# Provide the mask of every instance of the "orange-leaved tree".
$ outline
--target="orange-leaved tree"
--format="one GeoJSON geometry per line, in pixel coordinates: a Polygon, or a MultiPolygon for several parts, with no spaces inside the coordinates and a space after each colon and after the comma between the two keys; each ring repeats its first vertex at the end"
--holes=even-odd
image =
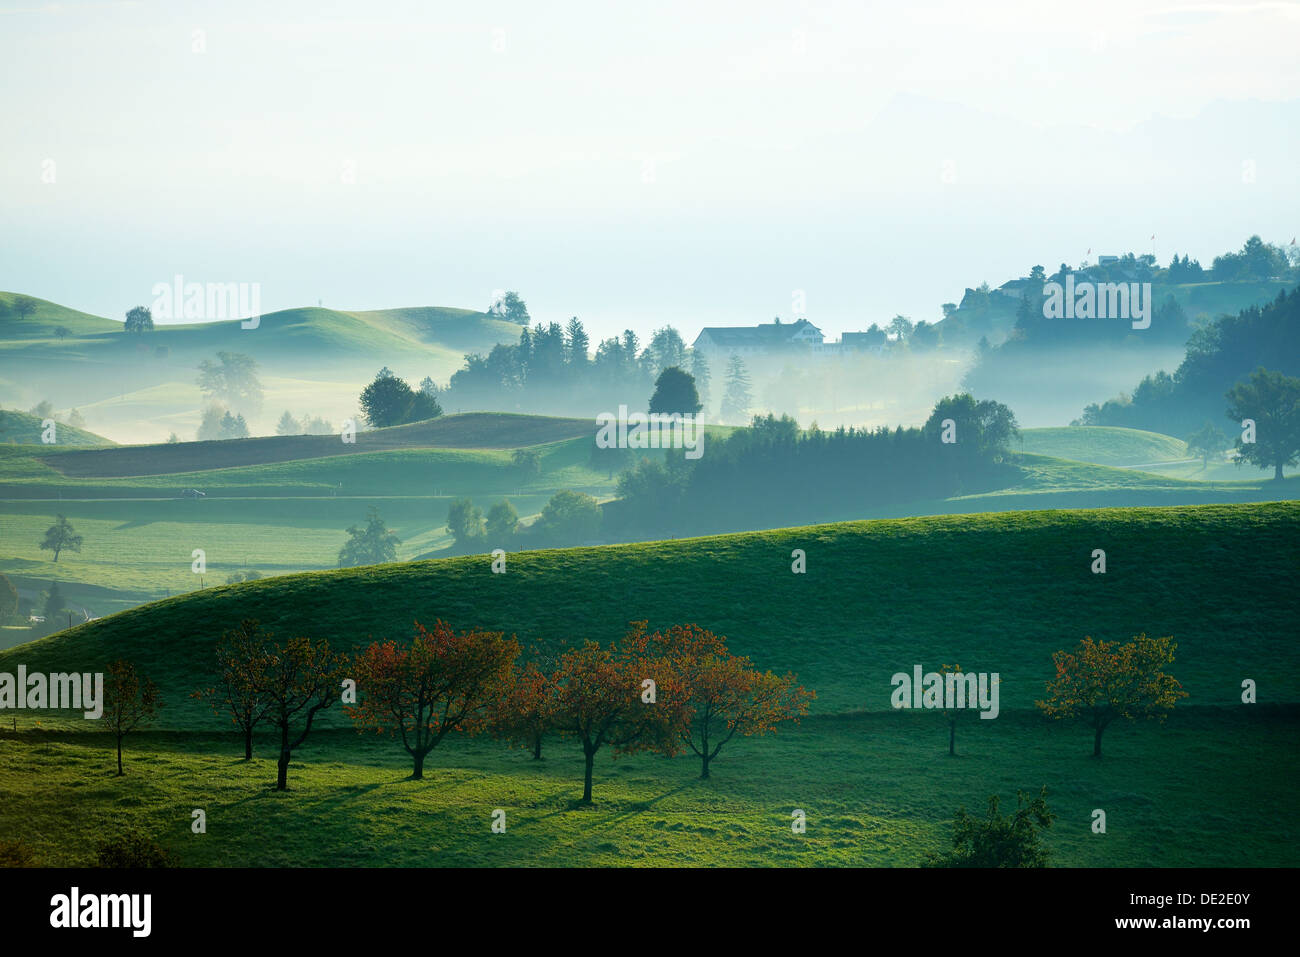
{"type": "Polygon", "coordinates": [[[518,642],[498,632],[471,630],[456,632],[440,619],[430,631],[417,622],[411,642],[401,645],[391,641],[371,643],[357,658],[358,703],[345,709],[359,728],[400,736],[404,748],[413,759],[412,780],[422,779],[425,757],[452,731],[475,733],[487,725],[489,706],[500,698],[501,689],[520,650],[518,642]]]}
{"type": "Polygon", "coordinates": [[[797,721],[806,714],[815,693],[800,686],[794,674],[779,675],[754,669],[749,658],[730,653],[725,638],[694,624],[675,625],[662,632],[644,633],[645,622],[635,623],[629,638],[645,656],[664,661],[672,677],[671,682],[684,713],[679,730],[681,739],[701,760],[701,778],[710,778],[710,763],[735,735],[762,735],[774,730],[780,722],[797,721]]]}
{"type": "Polygon", "coordinates": [[[347,658],[331,650],[327,640],[314,641],[298,635],[283,643],[268,643],[259,651],[251,652],[247,667],[252,692],[267,702],[267,719],[280,731],[280,747],[277,768],[276,790],[287,790],[287,774],[292,752],[302,745],[309,734],[318,712],[333,705],[339,699],[347,658]],[[303,724],[295,737],[294,732],[299,721],[303,724]]]}
{"type": "Polygon", "coordinates": [[[1163,669],[1173,663],[1176,646],[1172,636],[1150,639],[1143,633],[1124,644],[1085,637],[1073,651],[1057,651],[1053,656],[1057,674],[1046,685],[1047,698],[1035,704],[1051,718],[1080,717],[1094,730],[1094,757],[1100,757],[1103,731],[1117,718],[1132,720],[1137,717],[1156,718],[1162,722],[1179,699],[1187,696],[1180,683],[1163,669]]]}
{"type": "Polygon", "coordinates": [[[253,619],[245,619],[235,628],[224,632],[216,645],[217,685],[194,692],[192,696],[209,700],[214,714],[228,713],[244,738],[246,762],[253,757],[253,734],[255,729],[268,715],[272,702],[258,692],[254,684],[252,670],[258,663],[272,635],[261,630],[260,622],[253,619]]]}
{"type": "Polygon", "coordinates": [[[680,696],[672,685],[673,675],[665,661],[649,656],[641,646],[638,624],[634,624],[627,640],[606,647],[592,641],[565,651],[560,657],[553,679],[551,718],[554,730],[577,737],[582,744],[585,762],[583,803],[591,804],[594,757],[604,745],[624,753],[653,749],[670,756],[680,750],[680,730],[684,716],[680,696]]]}
{"type": "Polygon", "coordinates": [[[140,723],[153,718],[162,704],[158,690],[153,681],[138,674],[134,665],[127,660],[118,660],[109,664],[107,678],[104,689],[104,717],[116,739],[117,761],[117,776],[123,776],[122,745],[125,735],[136,728],[140,723]]]}
{"type": "Polygon", "coordinates": [[[542,671],[537,662],[530,660],[521,666],[512,668],[501,689],[501,694],[493,704],[491,721],[493,734],[512,743],[519,744],[531,750],[534,760],[542,760],[542,740],[551,726],[554,697],[554,687],[551,675],[542,671]]]}

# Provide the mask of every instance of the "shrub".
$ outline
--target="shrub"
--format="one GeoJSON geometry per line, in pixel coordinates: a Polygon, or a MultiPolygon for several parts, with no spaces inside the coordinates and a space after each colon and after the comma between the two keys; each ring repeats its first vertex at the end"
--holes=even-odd
{"type": "Polygon", "coordinates": [[[6,840],[0,842],[0,868],[23,868],[40,866],[32,849],[20,840],[6,840]]]}
{"type": "Polygon", "coordinates": [[[929,855],[925,866],[953,868],[1039,868],[1047,866],[1048,852],[1040,843],[1040,832],[1050,827],[1056,815],[1047,808],[1045,786],[1032,801],[1026,802],[1024,792],[1017,792],[1017,810],[1010,815],[1002,815],[999,811],[999,800],[996,795],[990,796],[987,816],[983,819],[970,815],[963,806],[957,812],[953,837],[953,850],[942,855],[929,855]]]}
{"type": "Polygon", "coordinates": [[[129,830],[98,844],[96,852],[97,866],[103,868],[162,868],[176,866],[171,855],[150,837],[137,830],[129,830]]]}

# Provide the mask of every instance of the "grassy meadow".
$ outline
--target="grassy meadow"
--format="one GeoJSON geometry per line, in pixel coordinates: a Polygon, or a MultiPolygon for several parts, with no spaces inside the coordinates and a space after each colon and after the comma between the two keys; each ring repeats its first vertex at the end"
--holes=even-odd
{"type": "Polygon", "coordinates": [[[981,813],[994,792],[1014,806],[1015,791],[1046,787],[1057,819],[1043,838],[1056,867],[1294,866],[1300,830],[1294,811],[1300,771],[1291,756],[1300,721],[1295,714],[1262,705],[1258,713],[1202,708],[1175,714],[1165,725],[1117,726],[1108,734],[1104,759],[1091,759],[1088,731],[1015,711],[994,721],[968,721],[958,731],[958,757],[948,757],[946,728],[933,713],[875,713],[813,718],[762,739],[738,739],[725,748],[704,781],[694,760],[641,755],[597,758],[593,806],[581,806],[582,751],[572,740],[546,739],[542,761],[488,739],[450,739],[430,754],[423,781],[410,781],[407,757],[394,742],[343,730],[314,734],[294,759],[287,792],[274,792],[273,744],[263,739],[252,763],[242,761],[242,747],[230,735],[145,733],[128,738],[124,777],[115,777],[114,752],[105,734],[0,733],[0,788],[6,805],[23,813],[0,815],[0,840],[23,836],[47,865],[86,866],[99,836],[130,825],[152,834],[185,866],[850,866],[901,867],[921,865],[926,853],[946,850],[957,805],[981,813]],[[195,807],[206,811],[208,832],[197,836],[189,829],[195,807]],[[808,830],[796,837],[790,827],[792,810],[804,810],[808,830]],[[1089,830],[1096,807],[1107,811],[1107,834],[1089,830]],[[506,833],[489,831],[495,810],[505,810],[506,833]]]}
{"type": "Polygon", "coordinates": [[[0,837],[29,832],[48,863],[84,864],[84,837],[112,824],[139,823],[191,865],[800,864],[910,866],[943,847],[957,805],[981,810],[989,794],[1046,787],[1060,819],[1047,838],[1057,864],[1106,866],[1294,864],[1298,662],[1291,629],[1300,601],[1288,584],[1300,557],[1300,503],[998,514],[861,522],[675,541],[512,554],[502,576],[476,556],[297,575],[191,593],[86,624],[0,655],[0,671],[94,670],[122,655],[160,683],[167,705],[151,731],[127,740],[127,776],[113,778],[110,739],[71,717],[22,715],[0,744],[6,755],[0,790],[24,816],[0,822],[0,837]],[[451,739],[432,754],[424,782],[411,782],[405,754],[393,740],[359,736],[335,713],[295,756],[288,794],[275,794],[267,740],[250,766],[221,721],[187,695],[209,679],[212,645],[220,630],[249,615],[280,635],[309,634],[352,649],[372,637],[404,637],[413,618],[505,630],[544,647],[617,637],[632,616],[660,625],[689,620],[723,633],[761,668],[795,671],[818,694],[810,718],[771,737],[737,740],[724,749],[706,783],[691,758],[597,756],[596,807],[580,809],[581,754],[572,740],[548,738],[542,762],[488,739],[451,739]],[[1032,707],[1051,671],[1051,653],[1085,636],[1124,640],[1141,631],[1178,640],[1175,674],[1190,694],[1166,724],[1117,722],[1107,733],[1103,759],[1091,758],[1091,732],[1077,723],[1048,722],[1032,707]],[[1001,675],[1001,716],[961,722],[953,759],[940,715],[890,710],[891,673],[952,662],[1001,675]],[[1260,705],[1240,705],[1240,683],[1247,676],[1259,683],[1260,705]],[[199,806],[208,813],[209,834],[191,835],[189,812],[199,806]],[[795,807],[808,814],[808,833],[797,839],[788,826],[795,807]],[[1107,548],[1107,574],[1089,572],[1091,548],[1107,548]],[[507,834],[491,834],[489,817],[499,807],[507,813],[507,834]],[[806,549],[808,573],[791,574],[790,551],[806,549]],[[1091,834],[1091,812],[1107,810],[1108,834],[1091,834]]]}
{"type": "Polygon", "coordinates": [[[212,647],[221,630],[251,616],[279,635],[306,634],[352,649],[370,638],[406,638],[414,619],[504,631],[551,649],[585,639],[614,640],[632,619],[648,619],[653,627],[691,621],[730,637],[735,648],[768,669],[797,672],[818,694],[814,714],[888,709],[890,675],[920,662],[928,667],[956,660],[969,669],[1002,674],[1002,708],[1031,708],[1051,671],[1051,653],[1086,636],[1124,640],[1135,634],[1174,635],[1179,645],[1177,674],[1193,696],[1188,703],[1227,706],[1238,701],[1242,677],[1255,678],[1272,702],[1300,702],[1300,676],[1289,623],[1300,608],[1300,595],[1288,586],[1300,561],[1300,503],[1023,512],[854,522],[670,541],[511,553],[505,574],[492,574],[488,555],[478,555],[299,574],[185,593],[82,625],[0,654],[0,670],[23,662],[32,670],[97,669],[124,654],[158,682],[171,701],[160,725],[188,732],[211,727],[207,711],[183,699],[209,678],[212,647]],[[807,553],[807,573],[791,573],[791,552],[798,547],[807,553]],[[1094,548],[1106,549],[1107,573],[1090,572],[1094,548]]]}

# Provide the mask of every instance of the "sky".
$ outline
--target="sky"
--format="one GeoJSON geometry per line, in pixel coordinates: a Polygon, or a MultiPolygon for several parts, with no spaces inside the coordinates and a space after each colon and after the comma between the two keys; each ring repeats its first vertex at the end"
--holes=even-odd
{"type": "Polygon", "coordinates": [[[538,321],[580,317],[595,337],[674,324],[690,341],[702,327],[806,316],[830,336],[899,315],[934,320],[970,286],[1120,252],[1189,253],[1204,264],[1254,234],[1285,245],[1300,227],[1300,2],[881,3],[665,2],[655,4],[368,2],[0,2],[0,286],[117,319],[179,273],[187,282],[258,283],[262,311],[319,303],[344,310],[433,305],[485,308],[499,289],[517,289],[538,321]]]}

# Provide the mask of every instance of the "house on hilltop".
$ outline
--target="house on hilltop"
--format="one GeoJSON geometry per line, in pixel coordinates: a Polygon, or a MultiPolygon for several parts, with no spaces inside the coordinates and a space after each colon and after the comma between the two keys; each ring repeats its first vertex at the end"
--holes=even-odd
{"type": "Polygon", "coordinates": [[[993,294],[998,294],[1012,299],[1019,300],[1022,296],[1031,286],[1031,280],[1027,277],[1022,277],[1010,280],[993,290],[993,294]]]}
{"type": "Polygon", "coordinates": [[[820,329],[804,318],[791,323],[783,323],[778,317],[774,322],[752,326],[724,327],[709,327],[702,329],[692,346],[704,353],[724,356],[739,355],[772,354],[809,346],[815,349],[824,345],[824,336],[820,329]]]}
{"type": "Polygon", "coordinates": [[[873,326],[869,331],[843,332],[839,344],[839,351],[846,353],[857,353],[868,352],[878,354],[882,353],[888,341],[887,334],[877,326],[873,326]]]}

